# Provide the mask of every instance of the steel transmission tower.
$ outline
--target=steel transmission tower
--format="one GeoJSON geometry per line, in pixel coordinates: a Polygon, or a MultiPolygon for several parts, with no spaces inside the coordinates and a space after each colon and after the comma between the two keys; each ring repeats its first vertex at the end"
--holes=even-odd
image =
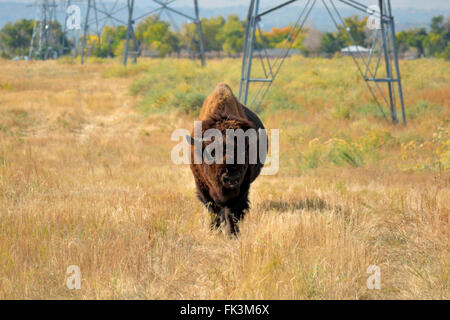
{"type": "Polygon", "coordinates": [[[83,17],[82,27],[81,54],[81,64],[83,64],[86,50],[87,48],[87,39],[90,34],[95,34],[97,41],[97,46],[100,46],[101,35],[104,27],[108,24],[115,26],[120,25],[126,25],[127,23],[119,17],[125,14],[127,6],[117,0],[107,3],[101,0],[86,0],[85,13],[83,17]]]}
{"type": "Polygon", "coordinates": [[[127,27],[123,61],[126,66],[129,55],[133,55],[133,62],[136,62],[137,57],[140,53],[141,49],[135,34],[135,23],[140,20],[150,15],[155,14],[161,16],[162,13],[165,13],[173,23],[172,14],[180,16],[192,22],[196,25],[196,31],[199,41],[199,55],[203,67],[205,64],[205,56],[204,52],[202,28],[199,13],[198,0],[193,0],[194,11],[192,15],[186,14],[177,9],[172,7],[173,3],[177,0],[146,0],[145,3],[151,3],[157,7],[144,13],[140,13],[136,12],[136,4],[139,0],[129,0],[121,1],[117,0],[108,6],[101,0],[87,0],[87,6],[83,24],[83,34],[81,54],[81,63],[84,63],[84,58],[88,35],[94,24],[96,28],[95,32],[100,40],[102,30],[106,23],[110,22],[115,25],[123,25],[127,27]],[[126,19],[118,18],[119,14],[124,15],[125,12],[126,19]],[[132,48],[130,51],[130,39],[132,48]]]}
{"type": "Polygon", "coordinates": [[[56,10],[57,6],[55,0],[37,0],[33,6],[37,7],[32,36],[29,53],[29,58],[36,56],[40,59],[44,60],[48,59],[51,52],[55,52],[56,46],[55,39],[52,38],[52,29],[54,24],[57,20],[56,15],[56,10]],[[34,51],[37,46],[37,55],[34,51]]]}
{"type": "Polygon", "coordinates": [[[55,58],[63,55],[70,47],[68,40],[68,35],[73,35],[74,41],[76,43],[76,36],[73,32],[73,30],[69,30],[66,23],[69,16],[67,10],[71,5],[73,3],[81,2],[81,0],[36,0],[30,7],[32,6],[36,8],[36,12],[28,57],[30,59],[36,58],[45,60],[51,58],[55,58]]]}
{"type": "Polygon", "coordinates": [[[382,105],[389,108],[392,122],[399,123],[396,110],[397,99],[400,103],[403,123],[406,124],[404,104],[400,73],[395,41],[395,29],[390,0],[378,0],[377,6],[368,6],[358,1],[350,0],[298,0],[284,1],[280,4],[266,10],[260,11],[261,0],[251,0],[247,17],[239,93],[239,99],[246,105],[249,97],[249,89],[252,84],[259,84],[249,105],[258,110],[271,85],[278,74],[282,65],[299,33],[303,30],[307,19],[316,2],[322,2],[336,27],[343,26],[353,45],[354,51],[351,55],[358,69],[380,110],[386,118],[382,105]],[[303,5],[299,11],[299,16],[277,57],[270,57],[264,43],[264,39],[261,24],[262,19],[269,14],[289,5],[300,1],[303,5]],[[371,42],[369,52],[362,52],[352,36],[336,5],[336,2],[355,9],[368,15],[374,26],[371,30],[371,42]],[[260,61],[260,77],[253,76],[255,58],[260,61]],[[384,63],[385,68],[384,72],[379,70],[384,63]],[[383,91],[383,84],[387,87],[383,91]]]}

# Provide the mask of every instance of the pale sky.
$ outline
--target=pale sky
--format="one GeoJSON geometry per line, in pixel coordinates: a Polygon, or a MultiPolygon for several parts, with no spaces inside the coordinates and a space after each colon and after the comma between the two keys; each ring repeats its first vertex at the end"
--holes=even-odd
{"type": "MultiPolygon", "coordinates": [[[[439,8],[450,9],[450,1],[448,0],[391,0],[391,4],[393,8],[399,7],[400,8],[408,8],[435,9],[439,8]]],[[[241,5],[247,5],[250,1],[240,0],[198,0],[200,5],[206,7],[221,7],[241,5]]],[[[260,2],[262,6],[277,4],[284,2],[285,1],[269,0],[261,0],[260,2]]],[[[367,5],[378,4],[378,0],[358,0],[358,2],[363,3],[367,5]]],[[[192,3],[192,1],[186,0],[177,0],[188,4],[192,3]]],[[[340,1],[335,1],[336,4],[340,1]]]]}
{"type": "MultiPolygon", "coordinates": [[[[406,8],[429,9],[450,9],[450,0],[444,0],[391,0],[391,4],[393,8],[406,8]]],[[[234,6],[245,6],[249,4],[249,0],[198,0],[200,6],[207,8],[227,7],[234,6]]],[[[281,0],[260,0],[261,5],[263,8],[285,2],[281,0]]],[[[191,6],[193,2],[192,0],[177,0],[172,4],[175,6],[191,6]]],[[[0,0],[0,3],[11,2],[34,3],[34,0],[0,0]]],[[[377,4],[379,0],[357,0],[360,2],[369,5],[377,4]]],[[[137,5],[146,5],[152,2],[149,0],[135,0],[137,5]]],[[[335,0],[335,4],[339,4],[339,0],[335,0]]],[[[115,1],[113,0],[101,0],[104,1],[115,1]]],[[[123,2],[125,0],[119,0],[123,2]]]]}

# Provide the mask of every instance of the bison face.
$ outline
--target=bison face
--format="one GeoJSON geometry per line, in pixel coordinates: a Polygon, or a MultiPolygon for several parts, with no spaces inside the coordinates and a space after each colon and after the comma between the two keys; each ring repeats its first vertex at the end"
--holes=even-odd
{"type": "MultiPolygon", "coordinates": [[[[246,137],[240,141],[237,137],[227,138],[227,130],[231,129],[235,130],[240,129],[244,131],[248,129],[254,129],[253,125],[244,120],[230,120],[228,117],[226,120],[204,124],[203,132],[212,128],[221,133],[221,140],[216,141],[214,137],[207,140],[197,141],[197,149],[202,155],[202,163],[193,165],[195,171],[203,177],[202,180],[206,182],[212,195],[221,202],[225,202],[239,193],[249,168],[249,141],[246,137]],[[205,156],[214,161],[204,161],[205,156]]],[[[192,144],[192,155],[191,159],[194,163],[194,150],[196,142],[194,138],[187,136],[187,140],[192,144]]]]}
{"type": "MultiPolygon", "coordinates": [[[[203,162],[200,166],[200,170],[203,172],[203,176],[207,178],[211,185],[220,190],[223,194],[230,193],[239,192],[241,184],[243,183],[248,167],[248,157],[247,153],[240,156],[244,158],[244,163],[238,163],[239,153],[236,140],[227,143],[226,139],[224,138],[222,149],[222,158],[220,154],[216,154],[216,149],[212,149],[211,152],[206,151],[207,153],[213,161],[212,163],[203,162]],[[233,155],[227,155],[227,150],[234,150],[233,155]]],[[[207,144],[203,143],[203,150],[207,150],[208,146],[213,142],[207,144]]],[[[248,150],[248,142],[245,141],[245,150],[248,150]]]]}

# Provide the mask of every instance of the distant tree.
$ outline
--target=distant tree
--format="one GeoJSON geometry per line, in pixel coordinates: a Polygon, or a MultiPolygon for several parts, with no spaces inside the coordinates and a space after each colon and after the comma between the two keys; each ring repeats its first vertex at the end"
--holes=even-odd
{"type": "Polygon", "coordinates": [[[448,17],[445,22],[444,24],[445,32],[445,37],[444,35],[445,40],[447,43],[450,42],[450,17],[448,17]]]}
{"type": "Polygon", "coordinates": [[[356,45],[362,46],[366,45],[367,34],[366,30],[367,22],[367,16],[360,19],[358,15],[354,15],[344,19],[344,25],[338,26],[338,31],[336,37],[342,42],[343,46],[348,46],[353,45],[353,40],[356,45]]]}
{"type": "Polygon", "coordinates": [[[446,60],[450,60],[450,44],[448,41],[447,44],[446,48],[442,54],[442,58],[444,58],[446,60]]]}
{"type": "Polygon", "coordinates": [[[264,38],[264,42],[267,47],[272,48],[280,47],[286,40],[289,34],[291,33],[292,29],[290,26],[286,26],[281,28],[275,27],[271,29],[271,30],[267,32],[263,32],[262,34],[264,38]]]}
{"type": "Polygon", "coordinates": [[[9,21],[0,31],[0,40],[1,46],[6,56],[11,57],[14,55],[18,55],[22,56],[27,55],[30,48],[31,40],[33,31],[34,21],[32,20],[23,19],[17,21],[13,23],[9,21]]]}
{"type": "MultiPolygon", "coordinates": [[[[244,29],[243,22],[241,22],[237,16],[229,16],[226,21],[222,16],[217,16],[219,17],[209,19],[203,18],[202,22],[203,42],[205,51],[224,51],[229,54],[240,52],[242,49],[243,43],[244,29]]],[[[199,52],[199,42],[197,29],[197,25],[193,23],[186,23],[183,26],[180,36],[182,40],[184,47],[196,52],[199,52]]]]}
{"type": "Polygon", "coordinates": [[[450,38],[450,25],[449,20],[444,25],[444,18],[441,14],[440,16],[436,16],[432,18],[430,25],[430,31],[424,42],[424,47],[428,50],[428,54],[432,56],[439,57],[445,55],[448,45],[450,38]]]}
{"type": "Polygon", "coordinates": [[[181,30],[178,35],[179,38],[181,43],[181,46],[186,49],[197,52],[199,51],[199,41],[197,33],[197,27],[195,23],[189,22],[188,23],[184,23],[181,30]]]}
{"type": "Polygon", "coordinates": [[[430,32],[433,33],[440,34],[445,32],[444,21],[444,17],[441,15],[440,15],[432,18],[430,25],[430,32]]]}
{"type": "Polygon", "coordinates": [[[344,19],[344,24],[338,26],[338,30],[334,33],[326,32],[322,37],[319,48],[320,48],[320,51],[328,54],[332,54],[339,51],[343,48],[347,46],[354,45],[358,45],[362,46],[366,45],[367,38],[367,32],[366,27],[367,17],[363,17],[361,20],[357,15],[355,15],[345,18],[344,19]]]}
{"type": "MultiPolygon", "coordinates": [[[[32,20],[22,19],[13,23],[9,22],[0,30],[0,42],[6,56],[12,57],[14,55],[25,56],[29,54],[33,32],[36,21],[32,20]]],[[[56,21],[53,21],[48,23],[45,27],[44,33],[46,36],[42,41],[47,50],[42,52],[38,52],[39,35],[38,31],[35,36],[34,48],[35,55],[40,58],[47,58],[66,53],[70,51],[72,44],[65,36],[62,30],[60,23],[56,21]],[[65,44],[65,48],[62,48],[63,40],[65,44]]]]}
{"type": "Polygon", "coordinates": [[[267,32],[263,32],[262,36],[263,36],[266,47],[273,48],[281,48],[286,45],[287,41],[295,37],[295,39],[292,45],[293,48],[304,50],[303,40],[306,36],[306,30],[300,30],[298,29],[294,30],[292,26],[288,26],[281,28],[276,27],[267,32]]]}
{"type": "Polygon", "coordinates": [[[241,52],[243,51],[244,33],[245,29],[243,20],[242,22],[237,15],[229,15],[226,22],[221,29],[217,37],[217,40],[222,43],[222,50],[228,54],[233,54],[241,52]]]}
{"type": "Polygon", "coordinates": [[[105,26],[102,31],[100,43],[100,47],[96,51],[95,55],[101,57],[113,57],[121,54],[121,51],[117,52],[122,43],[126,38],[126,26],[119,26],[115,27],[111,26],[105,26]]]}
{"type": "Polygon", "coordinates": [[[425,28],[421,28],[419,29],[412,29],[404,31],[398,32],[396,35],[396,41],[398,48],[400,52],[404,52],[411,48],[417,49],[419,55],[421,56],[425,54],[425,42],[428,35],[425,28]]]}
{"type": "Polygon", "coordinates": [[[308,56],[312,54],[317,54],[320,50],[321,43],[321,39],[323,35],[324,34],[315,28],[313,26],[311,29],[310,27],[305,38],[303,42],[305,53],[308,56]]]}
{"type": "Polygon", "coordinates": [[[170,30],[170,26],[167,22],[160,20],[159,16],[155,15],[148,17],[138,24],[136,31],[136,36],[139,41],[140,42],[151,49],[157,51],[159,56],[162,57],[166,55],[171,52],[178,52],[180,49],[180,42],[176,35],[170,30]]]}
{"type": "Polygon", "coordinates": [[[202,26],[204,45],[205,51],[221,51],[222,47],[220,40],[219,34],[225,24],[225,20],[222,16],[218,16],[220,17],[207,19],[205,18],[202,19],[202,26]]]}
{"type": "Polygon", "coordinates": [[[333,54],[338,51],[344,47],[344,42],[339,37],[332,33],[328,32],[326,32],[322,37],[321,41],[320,42],[320,47],[319,47],[321,52],[329,54],[333,54]]]}
{"type": "Polygon", "coordinates": [[[426,38],[424,42],[424,45],[428,51],[428,55],[437,57],[442,53],[445,51],[447,44],[444,37],[444,34],[442,34],[430,32],[426,38]]]}
{"type": "Polygon", "coordinates": [[[437,16],[432,18],[430,25],[430,32],[427,33],[425,28],[414,29],[398,32],[396,35],[396,40],[399,51],[404,52],[409,49],[413,48],[417,50],[420,56],[428,56],[441,57],[449,60],[450,51],[449,47],[450,35],[450,20],[444,21],[444,16],[437,16]]]}
{"type": "MultiPolygon", "coordinates": [[[[198,30],[198,25],[192,22],[187,23],[183,24],[182,29],[178,35],[179,38],[182,44],[182,47],[190,51],[195,52],[200,52],[200,46],[198,30]]],[[[216,36],[214,31],[215,27],[209,28],[211,26],[207,24],[207,19],[202,19],[203,43],[205,51],[211,51],[213,46],[216,50],[220,50],[221,47],[220,43],[216,43],[216,36]]]]}

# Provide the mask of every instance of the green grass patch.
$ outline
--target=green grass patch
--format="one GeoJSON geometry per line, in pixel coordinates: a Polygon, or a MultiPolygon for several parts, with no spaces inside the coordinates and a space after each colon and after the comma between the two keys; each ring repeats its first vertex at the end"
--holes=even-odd
{"type": "MultiPolygon", "coordinates": [[[[381,111],[379,106],[375,103],[371,102],[372,103],[368,103],[352,108],[351,112],[356,115],[360,117],[371,117],[377,119],[384,119],[384,116],[382,111],[381,111]]],[[[388,112],[388,110],[383,110],[386,117],[389,117],[388,112]]]]}
{"type": "Polygon", "coordinates": [[[434,114],[438,114],[442,112],[444,108],[439,106],[433,105],[426,101],[418,101],[418,102],[405,108],[405,112],[406,118],[410,120],[425,116],[426,113],[429,112],[434,114]]]}
{"type": "Polygon", "coordinates": [[[102,77],[105,78],[112,78],[116,77],[123,78],[133,77],[142,73],[146,71],[150,68],[149,64],[145,63],[139,63],[137,64],[130,64],[126,66],[124,66],[121,64],[113,64],[107,69],[102,73],[102,77]]]}
{"type": "Polygon", "coordinates": [[[58,64],[67,65],[73,65],[77,63],[77,62],[80,63],[77,60],[77,59],[72,56],[63,56],[56,60],[58,64]]]}

